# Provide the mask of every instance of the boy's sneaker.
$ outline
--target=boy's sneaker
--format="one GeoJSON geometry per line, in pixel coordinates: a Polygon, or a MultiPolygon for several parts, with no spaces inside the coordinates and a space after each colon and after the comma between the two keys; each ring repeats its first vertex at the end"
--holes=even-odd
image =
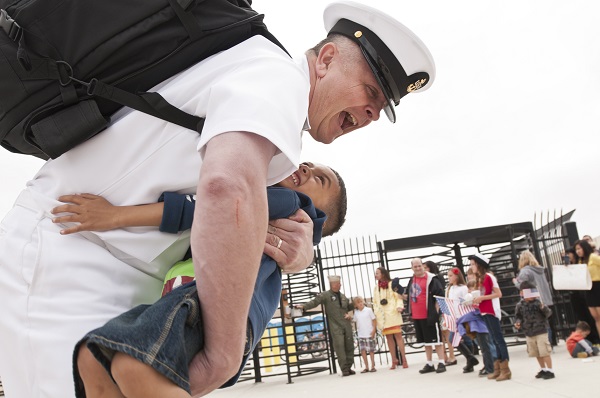
{"type": "Polygon", "coordinates": [[[545,370],[541,370],[536,374],[535,378],[540,379],[540,378],[544,378],[544,376],[547,372],[545,370]]]}
{"type": "Polygon", "coordinates": [[[577,353],[577,358],[586,358],[590,355],[586,352],[581,352],[577,353]]]}
{"type": "Polygon", "coordinates": [[[554,372],[552,372],[546,371],[544,375],[541,377],[545,380],[551,379],[555,378],[555,376],[554,372]]]}
{"type": "Polygon", "coordinates": [[[437,369],[436,368],[436,373],[442,373],[446,371],[446,365],[443,363],[439,363],[437,369]]]}
{"type": "Polygon", "coordinates": [[[435,366],[427,364],[420,370],[419,369],[419,373],[424,374],[434,372],[436,372],[435,366]]]}

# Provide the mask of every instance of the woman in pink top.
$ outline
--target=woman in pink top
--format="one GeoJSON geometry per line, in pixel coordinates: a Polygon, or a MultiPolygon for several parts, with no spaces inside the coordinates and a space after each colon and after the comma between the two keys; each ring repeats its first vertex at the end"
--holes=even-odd
{"type": "Polygon", "coordinates": [[[503,296],[499,288],[494,286],[493,280],[488,273],[489,269],[489,259],[480,253],[468,257],[471,268],[476,275],[476,285],[480,292],[480,296],[473,299],[473,304],[479,304],[479,309],[489,331],[490,336],[496,349],[497,358],[494,364],[494,374],[488,375],[488,379],[496,379],[496,381],[503,381],[511,378],[511,372],[509,368],[509,357],[506,343],[501,328],[500,321],[495,315],[492,300],[503,296]]]}

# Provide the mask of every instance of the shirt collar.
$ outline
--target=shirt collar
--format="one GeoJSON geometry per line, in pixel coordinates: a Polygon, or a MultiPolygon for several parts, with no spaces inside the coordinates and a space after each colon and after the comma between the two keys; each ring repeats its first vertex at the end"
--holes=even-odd
{"type": "MultiPolygon", "coordinates": [[[[306,75],[307,81],[311,82],[310,81],[310,73],[307,56],[304,53],[301,57],[293,59],[299,67],[304,73],[306,75]]],[[[302,129],[304,131],[308,131],[310,128],[310,124],[308,118],[308,113],[302,129]]]]}

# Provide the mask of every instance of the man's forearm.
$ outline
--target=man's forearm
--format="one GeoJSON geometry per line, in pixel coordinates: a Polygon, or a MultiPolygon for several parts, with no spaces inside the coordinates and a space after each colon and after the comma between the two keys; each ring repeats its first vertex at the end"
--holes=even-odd
{"type": "Polygon", "coordinates": [[[240,366],[243,352],[248,312],[265,240],[268,220],[266,186],[267,167],[274,152],[272,144],[258,136],[246,133],[226,133],[213,138],[208,144],[198,186],[191,241],[203,322],[204,338],[204,348],[190,364],[190,379],[194,393],[206,394],[221,385],[234,375],[240,366]]]}
{"type": "Polygon", "coordinates": [[[256,198],[257,194],[231,192],[229,187],[226,195],[221,195],[219,201],[207,200],[207,192],[203,193],[203,200],[197,203],[197,210],[194,220],[194,227],[192,231],[193,253],[198,255],[194,260],[202,312],[205,335],[205,350],[214,349],[222,351],[223,356],[227,356],[230,349],[233,362],[241,360],[245,333],[247,316],[254,285],[256,279],[266,231],[266,198],[256,198]],[[212,202],[214,206],[207,207],[212,202]]]}

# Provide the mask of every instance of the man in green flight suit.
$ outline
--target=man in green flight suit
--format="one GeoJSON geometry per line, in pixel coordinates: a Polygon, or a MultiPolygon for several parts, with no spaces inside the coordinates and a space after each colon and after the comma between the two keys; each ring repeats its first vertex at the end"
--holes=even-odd
{"type": "Polygon", "coordinates": [[[354,341],[351,321],[352,316],[348,313],[354,309],[353,302],[340,292],[341,284],[341,276],[330,275],[328,278],[331,289],[322,293],[312,300],[302,305],[296,306],[305,310],[311,309],[321,304],[327,316],[329,328],[333,341],[333,350],[337,356],[338,362],[344,376],[354,375],[356,373],[351,368],[354,364],[354,341]]]}

